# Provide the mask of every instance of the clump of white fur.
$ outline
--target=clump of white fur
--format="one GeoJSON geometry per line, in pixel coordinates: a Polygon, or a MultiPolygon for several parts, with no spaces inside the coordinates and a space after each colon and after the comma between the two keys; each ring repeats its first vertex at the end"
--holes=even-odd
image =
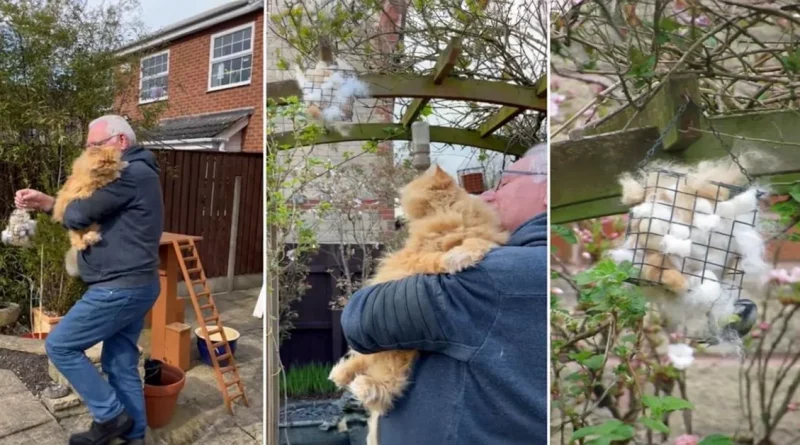
{"type": "Polygon", "coordinates": [[[6,229],[2,232],[1,239],[4,244],[20,247],[25,247],[29,246],[31,237],[35,234],[36,226],[36,221],[30,217],[29,211],[22,209],[15,209],[10,216],[6,229]]]}
{"type": "Polygon", "coordinates": [[[349,134],[350,125],[345,122],[352,120],[354,99],[369,97],[369,86],[355,75],[353,69],[340,61],[332,66],[320,61],[314,69],[304,73],[299,67],[295,67],[295,77],[300,88],[303,92],[303,99],[307,105],[308,115],[325,127],[345,135],[349,134]]]}
{"type": "MultiPolygon", "coordinates": [[[[646,267],[645,252],[653,252],[666,257],[685,278],[686,287],[678,291],[665,285],[645,288],[645,295],[657,306],[668,321],[668,329],[682,328],[699,336],[712,335],[723,341],[721,328],[732,319],[738,294],[738,280],[730,274],[732,267],[744,272],[746,286],[750,283],[763,283],[770,267],[764,262],[765,242],[759,232],[761,221],[758,211],[758,193],[765,191],[754,187],[732,197],[728,188],[719,187],[711,182],[741,187],[747,185],[747,179],[738,166],[728,159],[701,162],[693,167],[667,162],[658,162],[650,165],[648,171],[636,174],[626,173],[619,178],[623,203],[631,207],[632,232],[621,247],[607,252],[614,262],[630,261],[639,267],[646,267]],[[654,171],[655,169],[684,174],[682,178],[654,171]]],[[[739,160],[746,169],[769,159],[758,153],[743,153],[739,160]]]]}

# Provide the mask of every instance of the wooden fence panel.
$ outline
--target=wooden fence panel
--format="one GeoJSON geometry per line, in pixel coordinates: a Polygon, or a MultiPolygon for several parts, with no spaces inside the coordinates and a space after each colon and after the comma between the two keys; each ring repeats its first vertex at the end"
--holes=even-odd
{"type": "Polygon", "coordinates": [[[234,271],[236,275],[257,274],[263,272],[263,219],[264,203],[262,187],[263,157],[258,153],[231,153],[173,150],[155,150],[159,160],[165,208],[164,231],[201,236],[203,240],[197,244],[208,277],[221,277],[227,275],[228,255],[230,244],[235,181],[237,176],[241,176],[241,185],[234,271]]]}

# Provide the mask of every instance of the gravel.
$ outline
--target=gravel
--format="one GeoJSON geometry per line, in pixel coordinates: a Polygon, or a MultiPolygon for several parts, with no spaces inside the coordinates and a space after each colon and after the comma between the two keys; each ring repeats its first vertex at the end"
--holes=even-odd
{"type": "Polygon", "coordinates": [[[336,418],[343,412],[336,398],[327,400],[305,401],[292,401],[285,407],[281,409],[280,418],[280,423],[293,422],[316,421],[328,421],[336,418]]]}
{"type": "Polygon", "coordinates": [[[23,381],[27,388],[36,395],[39,395],[52,381],[49,375],[48,368],[48,360],[46,356],[4,349],[0,349],[0,369],[9,370],[15,373],[18,378],[23,381]]]}

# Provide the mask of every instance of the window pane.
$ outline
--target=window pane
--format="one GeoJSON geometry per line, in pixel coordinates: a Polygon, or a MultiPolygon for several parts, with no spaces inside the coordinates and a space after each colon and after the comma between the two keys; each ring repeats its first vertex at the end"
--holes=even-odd
{"type": "Polygon", "coordinates": [[[237,53],[242,51],[242,42],[235,42],[232,47],[232,51],[233,53],[237,53]]]}
{"type": "Polygon", "coordinates": [[[252,30],[249,26],[248,28],[244,30],[244,36],[246,39],[250,39],[251,37],[251,30],[252,30]]]}
{"type": "Polygon", "coordinates": [[[241,76],[241,72],[239,71],[235,71],[231,73],[231,83],[236,83],[240,82],[241,76]]]}
{"type": "Polygon", "coordinates": [[[244,82],[248,81],[250,80],[251,70],[249,69],[244,69],[241,73],[241,81],[244,82]]]}
{"type": "Polygon", "coordinates": [[[213,57],[216,58],[220,57],[222,55],[222,51],[221,48],[215,48],[213,53],[213,57]]]}
{"type": "Polygon", "coordinates": [[[223,47],[223,56],[227,56],[231,54],[232,52],[232,47],[231,45],[227,45],[223,47]]]}
{"type": "Polygon", "coordinates": [[[243,43],[243,50],[248,51],[246,50],[250,50],[250,40],[245,40],[243,43]]]}
{"type": "Polygon", "coordinates": [[[214,48],[219,48],[222,46],[223,42],[222,43],[222,38],[219,37],[214,39],[214,48]]]}
{"type": "Polygon", "coordinates": [[[241,58],[241,63],[243,68],[250,68],[251,66],[251,57],[249,56],[245,56],[241,58]]]}
{"type": "Polygon", "coordinates": [[[235,70],[240,70],[242,67],[242,59],[240,58],[236,58],[231,61],[232,63],[232,69],[235,70]]]}
{"type": "Polygon", "coordinates": [[[232,42],[232,35],[228,34],[230,35],[223,36],[223,44],[226,45],[230,45],[232,42]]]}

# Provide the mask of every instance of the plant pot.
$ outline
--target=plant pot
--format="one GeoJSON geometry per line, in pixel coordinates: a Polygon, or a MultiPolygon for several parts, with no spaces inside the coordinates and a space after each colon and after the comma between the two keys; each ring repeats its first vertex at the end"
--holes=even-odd
{"type": "Polygon", "coordinates": [[[148,426],[153,429],[160,428],[168,425],[173,417],[179,393],[183,388],[185,384],[185,373],[177,367],[162,363],[160,385],[156,385],[144,384],[144,393],[148,426]]]}
{"type": "Polygon", "coordinates": [[[35,333],[47,334],[53,330],[55,325],[64,317],[60,316],[56,316],[49,314],[45,311],[41,310],[37,307],[31,310],[31,314],[32,332],[35,333]]]}
{"type": "Polygon", "coordinates": [[[14,325],[18,319],[20,314],[20,307],[18,304],[10,302],[0,302],[0,327],[4,327],[14,325]]]}
{"type": "MultiPolygon", "coordinates": [[[[195,331],[197,348],[202,362],[209,366],[213,366],[206,341],[201,328],[197,328],[195,331]]],[[[237,342],[240,337],[240,333],[234,329],[228,327],[224,327],[225,336],[230,346],[232,354],[235,357],[237,342]]],[[[211,337],[211,343],[219,343],[222,339],[220,334],[213,334],[211,337]]],[[[221,355],[225,353],[224,347],[216,348],[216,355],[221,355]]],[[[227,361],[221,361],[219,365],[223,367],[227,366],[227,361]]]]}

